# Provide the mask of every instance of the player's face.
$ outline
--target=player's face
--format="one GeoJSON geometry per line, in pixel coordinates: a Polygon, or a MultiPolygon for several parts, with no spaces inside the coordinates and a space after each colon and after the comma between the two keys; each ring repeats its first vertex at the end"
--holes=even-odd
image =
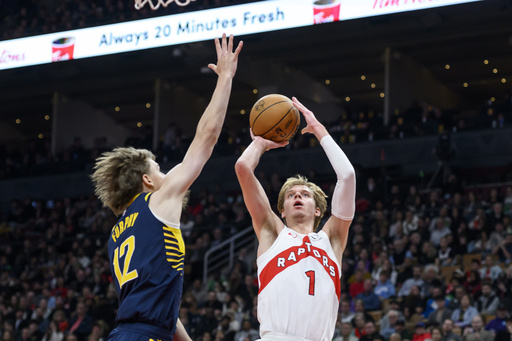
{"type": "Polygon", "coordinates": [[[299,218],[313,218],[320,215],[320,209],[316,207],[316,203],[312,191],[306,186],[302,185],[294,186],[285,193],[284,208],[283,207],[282,217],[286,217],[288,222],[289,219],[294,217],[299,218]]]}

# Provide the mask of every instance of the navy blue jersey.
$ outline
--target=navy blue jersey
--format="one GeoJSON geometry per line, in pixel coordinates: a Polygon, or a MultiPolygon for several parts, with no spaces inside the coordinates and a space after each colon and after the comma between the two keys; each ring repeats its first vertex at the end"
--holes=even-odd
{"type": "Polygon", "coordinates": [[[155,217],[148,207],[151,193],[143,193],[138,195],[124,213],[112,230],[108,245],[108,251],[111,270],[119,299],[119,308],[116,319],[118,323],[142,323],[152,325],[170,331],[171,338],[175,331],[180,301],[182,294],[184,260],[185,248],[179,225],[174,226],[164,223],[155,217]]]}

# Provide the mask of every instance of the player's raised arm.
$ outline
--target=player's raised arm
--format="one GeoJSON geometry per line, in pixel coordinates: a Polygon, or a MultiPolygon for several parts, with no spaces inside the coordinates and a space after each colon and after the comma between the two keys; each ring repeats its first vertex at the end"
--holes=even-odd
{"type": "Polygon", "coordinates": [[[232,81],[237,69],[238,57],[243,45],[241,41],[233,52],[233,39],[232,34],[228,39],[224,33],[221,40],[215,38],[215,44],[218,61],[217,64],[209,64],[208,67],[214,71],[218,76],[217,83],[210,102],[199,121],[194,138],[182,162],[170,171],[165,177],[161,188],[158,192],[159,199],[165,199],[169,194],[169,190],[173,195],[176,193],[183,195],[193,182],[199,175],[204,165],[211,155],[214,147],[219,137],[226,114],[232,86],[232,81]]]}
{"type": "Polygon", "coordinates": [[[235,168],[236,174],[242,190],[245,204],[252,218],[253,226],[256,234],[261,243],[260,235],[263,229],[273,235],[277,236],[279,227],[283,225],[280,219],[272,210],[268,199],[262,186],[256,177],[254,171],[257,166],[262,155],[267,150],[284,146],[289,142],[275,142],[264,139],[258,136],[254,137],[250,132],[253,139],[252,143],[246,148],[236,163],[235,168]]]}
{"type": "Polygon", "coordinates": [[[347,157],[322,124],[315,118],[317,117],[294,97],[292,99],[294,104],[303,114],[307,124],[301,133],[310,133],[316,136],[324,150],[337,176],[337,181],[331,203],[331,216],[324,226],[323,230],[329,235],[334,250],[341,265],[341,257],[344,251],[347,240],[349,228],[355,212],[355,170],[347,157]]]}

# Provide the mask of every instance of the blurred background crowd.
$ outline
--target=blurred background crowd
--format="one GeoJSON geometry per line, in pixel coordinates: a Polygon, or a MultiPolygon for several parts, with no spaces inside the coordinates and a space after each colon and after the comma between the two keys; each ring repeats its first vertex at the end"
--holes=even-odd
{"type": "MultiPolygon", "coordinates": [[[[460,132],[508,128],[512,127],[512,100],[509,95],[501,99],[483,104],[479,115],[454,114],[453,110],[443,110],[427,103],[415,103],[407,110],[392,116],[389,125],[382,125],[382,111],[377,110],[361,111],[345,108],[335,121],[324,123],[336,141],[342,144],[353,144],[363,142],[403,140],[409,138],[428,136],[446,137],[439,149],[434,151],[437,157],[445,161],[453,160],[456,155],[456,148],[450,140],[450,135],[460,132]]],[[[0,144],[0,179],[17,178],[27,176],[51,174],[79,171],[90,168],[96,158],[103,152],[112,148],[106,136],[94,138],[93,148],[87,148],[83,145],[81,137],[77,136],[64,151],[55,154],[51,152],[50,140],[46,138],[35,138],[28,143],[9,148],[0,144]]],[[[159,147],[154,152],[159,162],[171,163],[182,159],[193,136],[187,136],[177,123],[171,122],[159,140],[159,147]]],[[[251,140],[247,129],[236,131],[224,129],[214,152],[215,156],[239,155],[251,140]]],[[[151,126],[146,126],[142,129],[134,130],[123,144],[137,148],[152,149],[153,131],[151,126]]],[[[288,148],[294,150],[315,147],[315,139],[297,134],[291,142],[288,148]]]]}
{"type": "MultiPolygon", "coordinates": [[[[438,326],[441,336],[474,333],[479,328],[495,335],[507,332],[509,313],[512,309],[512,182],[467,184],[453,170],[448,182],[438,181],[429,186],[358,171],[357,210],[343,259],[342,296],[335,338],[350,334],[357,339],[367,340],[379,337],[385,340],[398,333],[403,341],[416,339],[417,333],[434,335],[438,326]]],[[[78,197],[55,198],[47,201],[36,198],[13,199],[8,207],[3,208],[0,223],[0,332],[3,340],[103,340],[115,325],[117,302],[106,253],[106,242],[116,217],[98,201],[91,192],[78,197]]],[[[241,250],[233,266],[220,269],[202,281],[205,252],[251,224],[239,191],[224,191],[221,183],[212,189],[204,188],[192,192],[190,202],[182,217],[181,226],[186,244],[186,274],[180,318],[194,340],[255,340],[258,336],[256,299],[258,291],[254,248],[250,246],[241,250]]],[[[259,172],[259,177],[274,207],[283,180],[278,175],[259,172]]],[[[331,195],[335,178],[317,178],[312,172],[306,175],[331,195]]]]}

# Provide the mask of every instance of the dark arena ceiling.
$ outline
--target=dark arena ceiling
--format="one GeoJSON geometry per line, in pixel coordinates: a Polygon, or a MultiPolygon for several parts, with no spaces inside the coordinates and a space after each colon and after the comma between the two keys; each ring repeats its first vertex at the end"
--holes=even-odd
{"type": "MultiPolygon", "coordinates": [[[[407,56],[423,66],[442,84],[460,97],[465,110],[478,110],[490,98],[500,99],[511,92],[512,78],[512,0],[487,0],[479,2],[333,23],[237,37],[245,42],[234,84],[226,123],[234,129],[247,124],[248,115],[240,115],[242,110],[248,112],[261,93],[254,93],[254,89],[261,89],[275,82],[282,84],[291,79],[286,91],[297,93],[300,98],[313,102],[319,99],[314,93],[300,90],[309,88],[304,83],[314,83],[332,95],[330,99],[354,108],[382,110],[383,101],[379,94],[384,91],[384,51],[389,47],[394,58],[407,56]],[[363,74],[367,80],[360,80],[363,74]]],[[[137,122],[152,123],[153,113],[145,104],[154,102],[156,78],[181,87],[208,102],[217,78],[210,72],[205,72],[204,66],[216,61],[213,41],[195,43],[45,65],[0,71],[0,115],[2,123],[16,129],[27,140],[41,133],[48,137],[51,133],[51,118],[45,121],[44,116],[52,114],[52,99],[55,91],[70,98],[82,100],[112,116],[119,123],[133,128],[137,122]],[[14,124],[21,117],[23,124],[14,124]],[[124,109],[116,112],[116,105],[124,109]]]]}

